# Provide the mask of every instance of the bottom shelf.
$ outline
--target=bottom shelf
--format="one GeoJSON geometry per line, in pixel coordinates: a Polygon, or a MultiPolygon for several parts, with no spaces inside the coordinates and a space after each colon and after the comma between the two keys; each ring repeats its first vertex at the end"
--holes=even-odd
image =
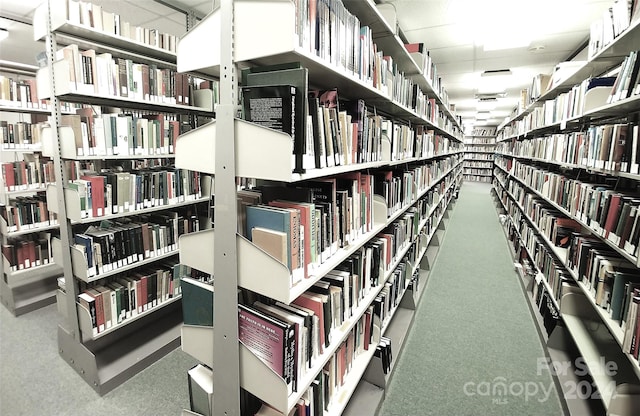
{"type": "Polygon", "coordinates": [[[175,302],[166,307],[137,321],[106,337],[84,344],[75,339],[71,333],[61,325],[58,326],[58,338],[59,352],[63,359],[68,362],[97,393],[102,396],[178,347],[180,343],[180,330],[182,323],[181,302],[175,302]]]}
{"type": "Polygon", "coordinates": [[[13,288],[3,281],[0,284],[0,298],[4,306],[16,317],[52,304],[56,302],[56,291],[57,285],[55,276],[49,279],[33,282],[33,283],[13,288]]]}
{"type": "Polygon", "coordinates": [[[342,413],[343,416],[377,415],[385,396],[385,390],[382,388],[365,381],[361,381],[354,393],[352,398],[342,413]]]}

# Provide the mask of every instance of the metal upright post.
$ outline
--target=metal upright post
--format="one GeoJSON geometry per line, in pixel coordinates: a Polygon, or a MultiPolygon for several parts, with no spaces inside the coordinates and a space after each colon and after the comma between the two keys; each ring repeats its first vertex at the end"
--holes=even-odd
{"type": "Polygon", "coordinates": [[[56,89],[54,65],[57,46],[52,29],[51,18],[51,0],[48,0],[48,11],[46,43],[50,86],[50,103],[52,110],[51,131],[54,148],[53,156],[57,194],[58,216],[61,244],[63,268],[65,283],[67,315],[67,321],[64,327],[71,337],[81,343],[77,312],[76,301],[78,294],[78,290],[73,273],[70,249],[72,242],[72,234],[71,223],[67,218],[64,191],[64,187],[67,182],[67,176],[61,158],[61,148],[58,130],[61,124],[61,115],[60,102],[56,94],[56,89]]]}
{"type": "Polygon", "coordinates": [[[214,415],[223,416],[240,415],[240,397],[238,323],[237,282],[238,263],[236,245],[237,219],[236,203],[235,148],[234,122],[237,103],[237,83],[234,59],[234,19],[233,0],[221,0],[220,89],[220,103],[216,109],[215,165],[216,169],[215,188],[215,221],[214,278],[215,284],[214,321],[213,381],[215,398],[214,403],[214,415]]]}

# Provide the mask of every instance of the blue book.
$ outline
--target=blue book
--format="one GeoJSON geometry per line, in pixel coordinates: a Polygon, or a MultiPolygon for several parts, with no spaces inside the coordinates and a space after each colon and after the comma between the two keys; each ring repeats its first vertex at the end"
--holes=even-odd
{"type": "Polygon", "coordinates": [[[90,236],[83,234],[75,234],[74,239],[75,243],[84,247],[84,251],[87,261],[87,268],[90,269],[94,266],[93,253],[93,240],[90,236]]]}

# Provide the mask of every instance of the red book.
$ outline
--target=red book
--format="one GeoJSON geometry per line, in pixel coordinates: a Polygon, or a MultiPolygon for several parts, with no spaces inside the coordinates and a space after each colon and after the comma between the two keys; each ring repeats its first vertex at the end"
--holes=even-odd
{"type": "Polygon", "coordinates": [[[20,179],[18,181],[20,185],[24,185],[24,188],[28,188],[28,184],[29,184],[28,180],[27,169],[26,167],[27,165],[25,161],[18,161],[20,162],[16,162],[17,172],[16,176],[20,179]]]}
{"type": "Polygon", "coordinates": [[[22,270],[28,267],[26,265],[27,256],[28,252],[27,241],[23,241],[18,243],[17,250],[17,260],[18,270],[22,270]]]}
{"type": "Polygon", "coordinates": [[[408,53],[423,53],[424,51],[424,43],[420,42],[421,43],[414,43],[406,44],[404,45],[408,53]]]}
{"type": "Polygon", "coordinates": [[[143,307],[143,311],[146,311],[150,305],[148,303],[148,276],[144,275],[141,278],[141,295],[140,300],[141,304],[143,307]]]}
{"type": "Polygon", "coordinates": [[[605,229],[605,238],[611,232],[615,229],[619,215],[620,202],[623,195],[617,194],[612,194],[610,198],[609,210],[606,217],[604,229],[605,229]]]}
{"type": "Polygon", "coordinates": [[[95,217],[103,216],[105,213],[105,177],[97,175],[84,175],[80,178],[91,182],[92,216],[95,217]]]}
{"type": "Polygon", "coordinates": [[[15,190],[15,186],[16,184],[14,172],[14,167],[12,163],[2,163],[2,173],[5,186],[7,190],[11,191],[15,190]]]}
{"type": "Polygon", "coordinates": [[[26,247],[25,260],[25,267],[35,267],[36,265],[36,246],[35,241],[31,240],[30,239],[27,243],[26,247]]]}
{"type": "Polygon", "coordinates": [[[93,288],[86,291],[84,291],[94,298],[96,311],[96,325],[99,333],[105,331],[105,324],[104,305],[102,297],[102,293],[93,288]]]}
{"type": "Polygon", "coordinates": [[[179,122],[174,120],[170,121],[169,122],[169,141],[168,145],[169,149],[169,153],[171,154],[175,153],[175,145],[177,144],[177,140],[179,135],[179,122]]]}
{"type": "Polygon", "coordinates": [[[304,293],[294,300],[293,304],[301,306],[311,310],[315,313],[319,320],[320,344],[320,353],[322,355],[325,344],[325,333],[323,303],[320,299],[316,297],[311,294],[304,293]]]}

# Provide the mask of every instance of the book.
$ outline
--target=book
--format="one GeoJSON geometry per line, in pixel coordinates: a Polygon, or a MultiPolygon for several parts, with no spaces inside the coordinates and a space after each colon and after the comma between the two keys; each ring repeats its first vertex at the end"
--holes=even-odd
{"type": "Polygon", "coordinates": [[[202,364],[198,364],[188,371],[188,383],[190,410],[202,416],[213,416],[213,402],[214,398],[213,391],[213,370],[202,364]]]}
{"type": "Polygon", "coordinates": [[[288,264],[287,251],[287,245],[288,237],[286,233],[261,227],[254,227],[251,232],[252,236],[252,242],[277,260],[286,265],[288,264]]]}
{"type": "Polygon", "coordinates": [[[291,394],[295,383],[294,360],[296,344],[294,326],[250,307],[240,304],[238,308],[238,322],[239,340],[251,351],[284,380],[289,394],[291,394]]]}
{"type": "Polygon", "coordinates": [[[213,311],[214,305],[214,285],[189,277],[183,277],[179,280],[182,293],[182,300],[183,318],[184,324],[189,325],[208,326],[213,327],[214,321],[213,311]]]}
{"type": "Polygon", "coordinates": [[[242,87],[242,100],[243,118],[254,123],[289,134],[294,142],[294,152],[292,155],[292,169],[297,170],[301,170],[300,162],[295,150],[296,137],[303,134],[304,130],[299,132],[295,130],[296,124],[296,111],[295,107],[296,89],[294,86],[286,85],[263,85],[263,86],[242,87]]]}
{"type": "Polygon", "coordinates": [[[242,85],[249,86],[290,86],[295,87],[293,103],[293,129],[296,133],[290,133],[294,140],[294,172],[302,172],[315,167],[314,145],[309,145],[308,126],[309,105],[308,100],[308,69],[295,62],[276,65],[266,66],[258,66],[243,70],[241,75],[242,85]]]}

